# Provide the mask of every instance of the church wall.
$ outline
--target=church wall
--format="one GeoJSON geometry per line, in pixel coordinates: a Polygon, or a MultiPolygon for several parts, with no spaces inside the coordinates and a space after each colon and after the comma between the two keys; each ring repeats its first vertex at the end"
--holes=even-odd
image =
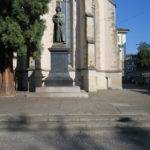
{"type": "Polygon", "coordinates": [[[94,19],[95,23],[94,21],[95,25],[94,24],[95,28],[95,66],[97,70],[100,70],[101,68],[101,34],[100,30],[101,26],[101,21],[99,16],[101,15],[100,10],[101,10],[100,7],[101,5],[99,4],[99,0],[93,0],[94,9],[95,11],[94,15],[95,15],[94,17],[95,21],[94,19]]]}
{"type": "Polygon", "coordinates": [[[73,38],[72,49],[73,47],[72,56],[72,66],[75,71],[76,62],[76,58],[75,60],[76,55],[76,51],[77,47],[76,43],[77,39],[76,36],[77,38],[77,14],[76,16],[77,12],[77,5],[75,0],[73,0],[72,3],[72,31],[73,29],[72,33],[73,35],[72,34],[73,38]]]}
{"type": "Polygon", "coordinates": [[[116,35],[116,31],[115,24],[116,26],[115,19],[115,8],[108,0],[106,1],[105,2],[105,33],[106,37],[105,42],[106,47],[105,52],[105,70],[109,70],[114,71],[112,70],[116,70],[120,69],[118,67],[118,58],[117,53],[119,52],[117,46],[116,37],[117,39],[116,35]]]}
{"type": "MultiPolygon", "coordinates": [[[[76,84],[80,86],[87,91],[96,91],[100,89],[117,88],[121,88],[121,75],[119,71],[119,52],[117,48],[117,43],[115,25],[115,6],[107,0],[76,0],[78,1],[73,0],[72,12],[73,14],[71,19],[72,25],[72,37],[73,35],[72,52],[71,63],[69,66],[70,74],[73,79],[77,78],[76,79],[76,84]]],[[[44,49],[42,53],[41,60],[41,67],[43,75],[46,77],[49,75],[51,59],[50,61],[50,52],[47,50],[53,45],[53,25],[52,18],[55,13],[56,4],[56,0],[52,0],[49,5],[49,13],[43,16],[46,21],[46,25],[47,27],[44,34],[42,41],[44,49]]]]}
{"type": "Polygon", "coordinates": [[[49,12],[43,16],[41,17],[45,20],[46,28],[44,32],[44,34],[42,40],[43,49],[41,57],[41,67],[43,75],[46,78],[48,76],[51,66],[50,67],[51,62],[51,58],[49,50],[49,47],[50,49],[53,43],[53,32],[54,28],[52,20],[53,16],[55,13],[56,4],[56,0],[51,0],[49,4],[49,12]]]}
{"type": "Polygon", "coordinates": [[[82,39],[83,41],[81,47],[81,59],[82,57],[81,64],[81,84],[82,88],[86,90],[87,91],[95,91],[96,85],[96,73],[94,69],[95,65],[95,40],[95,34],[94,21],[93,4],[93,0],[87,0],[83,1],[80,0],[81,3],[82,1],[82,7],[84,6],[84,9],[82,9],[82,16],[80,16],[82,20],[82,22],[84,21],[84,24],[83,22],[82,24],[82,28],[85,29],[81,31],[85,33],[82,33],[82,39]],[[83,3],[84,1],[84,4],[83,3]]]}
{"type": "Polygon", "coordinates": [[[107,89],[122,89],[122,72],[110,72],[109,74],[109,72],[105,75],[107,75],[108,85],[107,89]]]}
{"type": "MultiPolygon", "coordinates": [[[[116,11],[115,5],[114,5],[108,0],[100,0],[96,2],[99,4],[99,12],[97,11],[95,12],[99,13],[98,18],[100,20],[99,23],[97,22],[96,26],[100,27],[95,29],[97,30],[98,29],[100,33],[99,36],[99,42],[96,42],[96,52],[101,56],[96,56],[97,64],[97,75],[98,81],[97,86],[97,90],[100,89],[109,89],[107,88],[114,89],[121,89],[122,87],[122,75],[119,62],[119,50],[117,46],[117,35],[115,25],[116,22],[115,17],[115,9],[116,11]]],[[[95,36],[98,37],[98,35],[95,36]]]]}
{"type": "Polygon", "coordinates": [[[95,54],[96,56],[95,45],[95,20],[94,22],[95,13],[93,0],[89,0],[85,2],[85,7],[86,17],[85,15],[86,21],[86,32],[87,48],[87,53],[86,51],[87,59],[87,67],[90,68],[95,68],[96,63],[96,59],[95,54]]]}
{"type": "Polygon", "coordinates": [[[104,71],[109,70],[118,70],[118,62],[116,59],[118,56],[117,41],[115,25],[115,6],[110,3],[109,0],[100,0],[98,1],[99,5],[99,16],[100,38],[100,42],[96,44],[100,46],[97,47],[100,49],[100,60],[99,58],[100,64],[99,69],[104,71]]]}
{"type": "Polygon", "coordinates": [[[106,48],[105,41],[106,38],[105,35],[106,37],[105,32],[105,17],[104,12],[105,14],[104,10],[105,10],[104,6],[104,2],[103,0],[99,0],[99,1],[96,2],[99,4],[99,16],[98,14],[97,19],[99,19],[99,24],[97,21],[97,26],[99,26],[100,30],[100,34],[99,36],[100,40],[99,38],[99,43],[96,43],[98,48],[97,51],[100,51],[100,55],[99,57],[100,59],[96,61],[99,61],[100,66],[97,68],[100,70],[105,70],[105,52],[106,48]]]}

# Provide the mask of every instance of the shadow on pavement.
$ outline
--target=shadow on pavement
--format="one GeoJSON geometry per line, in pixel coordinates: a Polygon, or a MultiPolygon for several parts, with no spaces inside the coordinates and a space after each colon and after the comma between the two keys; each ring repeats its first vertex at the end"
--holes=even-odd
{"type": "Polygon", "coordinates": [[[149,150],[150,148],[150,130],[148,128],[144,128],[138,127],[137,126],[139,123],[135,121],[134,121],[130,118],[126,117],[128,118],[119,118],[117,121],[125,125],[122,127],[116,127],[116,131],[115,131],[118,138],[121,142],[124,142],[128,144],[134,145],[140,150],[149,150]]]}
{"type": "MultiPolygon", "coordinates": [[[[84,132],[81,128],[76,130],[76,132],[71,132],[67,129],[62,117],[58,117],[57,120],[57,124],[55,129],[48,129],[48,126],[44,123],[46,122],[38,122],[36,123],[38,127],[38,128],[32,130],[29,128],[32,123],[30,122],[30,118],[24,115],[22,115],[14,118],[10,118],[6,124],[7,125],[6,130],[13,132],[28,132],[28,133],[33,135],[36,140],[40,141],[42,140],[46,145],[50,147],[54,147],[55,150],[107,150],[107,149],[102,147],[102,146],[95,142],[93,138],[84,132]],[[44,134],[45,135],[38,134],[38,131],[46,131],[46,135],[44,134]],[[55,134],[50,134],[53,132],[55,134]]],[[[36,145],[32,145],[27,149],[30,150],[39,150],[37,146],[36,148],[36,145]]]]}
{"type": "MultiPolygon", "coordinates": [[[[25,116],[26,115],[22,115],[15,118],[10,118],[6,125],[7,125],[7,130],[10,131],[14,132],[18,131],[22,132],[26,132],[34,137],[34,139],[43,143],[48,147],[53,147],[54,150],[149,150],[150,148],[150,130],[145,128],[137,127],[138,123],[130,118],[131,117],[122,117],[115,121],[123,125],[121,126],[116,126],[116,127],[111,130],[113,130],[113,134],[108,137],[105,135],[100,136],[100,138],[96,139],[98,137],[94,137],[89,134],[88,135],[85,129],[79,128],[75,130],[68,130],[66,123],[62,117],[61,116],[57,117],[56,126],[57,127],[54,129],[48,127],[46,122],[36,122],[36,129],[32,130],[29,128],[32,123],[29,117],[25,116]],[[42,135],[40,131],[45,131],[44,135],[43,133],[42,135]]],[[[41,148],[37,147],[36,143],[34,143],[27,149],[30,150],[41,150],[41,148]]],[[[99,131],[102,130],[102,131],[107,129],[99,129],[99,131]]]]}
{"type": "Polygon", "coordinates": [[[84,130],[80,129],[74,133],[69,132],[66,128],[62,118],[60,117],[58,120],[59,123],[55,133],[55,137],[53,136],[48,135],[44,137],[44,141],[49,145],[53,145],[53,148],[54,146],[56,150],[105,150],[107,149],[103,147],[99,144],[95,142],[93,138],[84,132],[84,130]]]}
{"type": "Polygon", "coordinates": [[[29,117],[28,117],[25,115],[21,115],[19,116],[11,117],[8,119],[9,120],[5,122],[6,128],[7,129],[10,131],[15,131],[13,132],[18,131],[27,131],[27,126],[30,124],[29,119],[30,121],[29,117]]]}
{"type": "Polygon", "coordinates": [[[143,94],[150,95],[150,87],[146,86],[141,86],[133,84],[123,84],[123,89],[129,90],[135,92],[137,92],[143,94]]]}

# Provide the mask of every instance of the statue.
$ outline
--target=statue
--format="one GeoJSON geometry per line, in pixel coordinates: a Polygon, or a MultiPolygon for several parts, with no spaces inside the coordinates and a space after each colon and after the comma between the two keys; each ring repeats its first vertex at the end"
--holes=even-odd
{"type": "Polygon", "coordinates": [[[65,43],[63,36],[63,31],[64,19],[64,15],[61,11],[61,9],[58,5],[56,8],[56,13],[53,17],[54,27],[54,33],[53,42],[56,43],[65,43]]]}

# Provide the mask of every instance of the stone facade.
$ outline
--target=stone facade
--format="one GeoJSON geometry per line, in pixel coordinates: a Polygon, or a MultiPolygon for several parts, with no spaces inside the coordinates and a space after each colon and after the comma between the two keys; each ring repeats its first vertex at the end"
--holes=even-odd
{"type": "MultiPolygon", "coordinates": [[[[75,85],[79,86],[86,91],[91,92],[95,92],[101,89],[122,89],[122,69],[120,63],[120,54],[117,42],[116,17],[116,7],[113,0],[58,0],[60,3],[64,3],[63,6],[65,8],[66,18],[65,32],[68,36],[67,41],[70,48],[70,53],[68,58],[69,62],[68,66],[70,75],[73,80],[75,85]]],[[[49,51],[53,44],[53,30],[54,26],[52,20],[52,18],[55,13],[55,9],[57,4],[57,0],[52,0],[51,0],[49,4],[49,12],[42,17],[46,22],[46,29],[42,39],[43,49],[41,57],[41,61],[38,66],[37,64],[35,69],[35,73],[40,71],[42,83],[41,86],[44,86],[44,81],[49,75],[51,68],[51,54],[49,51]]],[[[40,79],[38,75],[36,75],[36,81],[34,82],[39,82],[40,79]]],[[[35,85],[41,85],[36,83],[35,85]]]]}

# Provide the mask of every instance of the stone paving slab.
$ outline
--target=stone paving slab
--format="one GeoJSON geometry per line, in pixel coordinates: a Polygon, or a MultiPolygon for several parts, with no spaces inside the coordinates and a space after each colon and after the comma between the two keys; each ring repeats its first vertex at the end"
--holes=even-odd
{"type": "Polygon", "coordinates": [[[94,114],[116,114],[137,113],[150,113],[150,95],[148,94],[143,94],[131,91],[123,90],[113,90],[107,91],[103,90],[105,91],[100,91],[96,94],[90,94],[90,96],[88,99],[76,98],[48,98],[32,97],[30,98],[25,96],[23,93],[19,94],[15,97],[0,97],[0,114],[11,114],[9,113],[16,114],[30,113],[33,114],[45,113],[54,114],[89,114],[87,113],[94,114]]]}
{"type": "Polygon", "coordinates": [[[99,132],[91,133],[87,133],[83,131],[70,132],[67,130],[58,128],[58,130],[54,131],[48,130],[44,131],[40,130],[35,132],[33,131],[25,131],[27,132],[21,131],[14,132],[6,131],[0,132],[0,149],[5,150],[149,150],[150,145],[149,141],[150,139],[150,129],[148,128],[140,129],[142,128],[114,128],[114,130],[99,130],[99,132]]]}
{"type": "Polygon", "coordinates": [[[7,150],[49,150],[98,150],[149,150],[150,144],[150,108],[150,95],[145,92],[141,93],[141,91],[115,90],[106,91],[104,90],[94,94],[92,93],[88,99],[74,98],[52,98],[46,98],[34,97],[28,98],[23,93],[11,98],[0,97],[0,149],[7,150]],[[30,124],[30,121],[37,122],[34,124],[30,124]],[[86,131],[86,128],[94,129],[86,131]],[[4,128],[7,124],[7,127],[4,131],[4,128]],[[56,130],[52,130],[55,126],[56,130]],[[77,128],[77,131],[72,129],[77,128]],[[44,123],[48,121],[48,124],[44,123]],[[71,127],[71,130],[67,129],[71,127]],[[8,118],[6,123],[7,116],[8,118]]]}

